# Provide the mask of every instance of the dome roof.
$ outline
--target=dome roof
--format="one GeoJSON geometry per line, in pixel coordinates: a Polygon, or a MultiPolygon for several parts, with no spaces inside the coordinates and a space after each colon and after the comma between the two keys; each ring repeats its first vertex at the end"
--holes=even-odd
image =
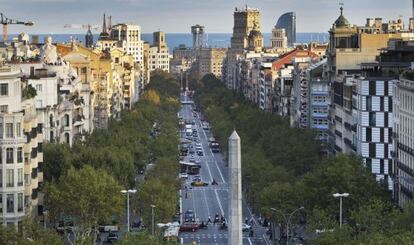
{"type": "Polygon", "coordinates": [[[343,9],[341,6],[340,10],[341,8],[341,14],[335,22],[334,25],[337,27],[347,27],[351,26],[351,23],[344,17],[343,13],[343,9]]]}

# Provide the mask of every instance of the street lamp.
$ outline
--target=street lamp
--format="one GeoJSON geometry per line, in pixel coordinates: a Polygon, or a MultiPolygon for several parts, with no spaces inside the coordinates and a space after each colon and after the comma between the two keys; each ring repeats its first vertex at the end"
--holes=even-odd
{"type": "Polygon", "coordinates": [[[130,209],[129,196],[130,192],[132,194],[134,194],[138,191],[135,189],[129,189],[127,190],[122,190],[121,193],[126,194],[127,194],[127,223],[128,229],[127,227],[127,232],[130,232],[130,209]]]}
{"type": "Polygon", "coordinates": [[[338,198],[339,196],[340,200],[340,227],[342,227],[342,199],[343,197],[347,197],[351,194],[347,193],[336,193],[332,195],[334,196],[332,197],[338,198]]]}
{"type": "Polygon", "coordinates": [[[154,228],[155,230],[154,225],[154,209],[156,206],[152,204],[149,206],[151,206],[152,220],[152,236],[154,236],[154,228]]]}
{"type": "Polygon", "coordinates": [[[286,223],[286,244],[288,245],[289,241],[289,228],[291,219],[293,215],[294,214],[300,210],[303,210],[304,208],[305,207],[301,206],[289,214],[286,215],[286,214],[281,211],[274,208],[270,208],[272,211],[280,213],[283,217],[286,223]]]}

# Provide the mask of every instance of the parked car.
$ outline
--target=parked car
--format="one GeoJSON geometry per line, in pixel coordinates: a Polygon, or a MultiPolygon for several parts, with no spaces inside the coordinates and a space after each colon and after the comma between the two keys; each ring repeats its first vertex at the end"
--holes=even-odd
{"type": "Polygon", "coordinates": [[[179,176],[179,178],[182,178],[187,179],[188,178],[188,174],[186,173],[180,173],[179,176]]]}
{"type": "Polygon", "coordinates": [[[110,243],[114,242],[118,240],[118,233],[113,231],[111,231],[108,236],[107,239],[106,243],[107,242],[110,243]]]}
{"type": "Polygon", "coordinates": [[[204,156],[204,154],[202,150],[200,150],[195,153],[199,156],[204,156]]]}

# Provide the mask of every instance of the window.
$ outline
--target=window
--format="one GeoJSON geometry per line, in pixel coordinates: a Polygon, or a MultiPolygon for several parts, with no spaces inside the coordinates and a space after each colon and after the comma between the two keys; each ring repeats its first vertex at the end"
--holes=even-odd
{"type": "Polygon", "coordinates": [[[2,169],[0,169],[0,187],[3,187],[3,180],[2,169]]]}
{"type": "Polygon", "coordinates": [[[19,168],[18,171],[18,179],[17,186],[23,186],[23,168],[19,168]]]}
{"type": "Polygon", "coordinates": [[[0,96],[7,96],[8,94],[8,85],[7,83],[3,83],[1,84],[0,85],[0,96]]]}
{"type": "Polygon", "coordinates": [[[14,211],[14,194],[7,194],[7,212],[9,213],[13,213],[14,211]]]}
{"type": "Polygon", "coordinates": [[[3,118],[0,118],[0,138],[3,139],[3,118]]]}
{"type": "Polygon", "coordinates": [[[6,163],[11,163],[15,162],[13,160],[13,148],[7,148],[6,151],[6,163]]]}
{"type": "Polygon", "coordinates": [[[8,105],[0,105],[0,112],[3,113],[7,113],[8,111],[8,105]]]}
{"type": "Polygon", "coordinates": [[[17,150],[17,161],[18,163],[22,163],[23,161],[23,151],[22,147],[18,147],[17,150]]]}
{"type": "Polygon", "coordinates": [[[13,123],[6,123],[6,137],[9,138],[13,138],[13,123]]]}
{"type": "Polygon", "coordinates": [[[23,210],[23,193],[18,193],[17,200],[17,210],[18,212],[22,212],[23,210]]]}
{"type": "Polygon", "coordinates": [[[370,112],[369,115],[369,126],[374,126],[375,128],[376,124],[376,113],[374,112],[370,112]]]}
{"type": "Polygon", "coordinates": [[[36,87],[36,91],[38,92],[42,92],[42,85],[41,84],[37,84],[36,87]]]}
{"type": "Polygon", "coordinates": [[[21,137],[21,123],[16,123],[16,135],[17,137],[21,137]]]}
{"type": "Polygon", "coordinates": [[[63,126],[67,127],[71,126],[69,125],[70,123],[69,115],[67,114],[65,114],[63,121],[63,126]]]}
{"type": "Polygon", "coordinates": [[[12,169],[7,169],[6,172],[6,187],[14,187],[14,170],[12,169]]]}
{"type": "Polygon", "coordinates": [[[65,133],[65,143],[70,144],[70,138],[69,133],[65,133]]]}
{"type": "Polygon", "coordinates": [[[2,200],[3,195],[1,193],[0,195],[0,214],[2,214],[3,210],[3,204],[2,202],[3,198],[2,200]]]}
{"type": "Polygon", "coordinates": [[[366,128],[366,141],[368,142],[372,141],[372,129],[370,128],[366,128]]]}

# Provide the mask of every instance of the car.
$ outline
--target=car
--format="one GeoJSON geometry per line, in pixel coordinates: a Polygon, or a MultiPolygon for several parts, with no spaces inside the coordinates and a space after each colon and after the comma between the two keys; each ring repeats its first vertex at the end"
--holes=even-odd
{"type": "Polygon", "coordinates": [[[187,210],[184,215],[184,221],[187,222],[194,222],[195,220],[195,216],[193,210],[187,210]]]}
{"type": "Polygon", "coordinates": [[[196,148],[200,147],[198,148],[202,148],[202,144],[200,143],[197,143],[195,144],[196,148]]]}
{"type": "Polygon", "coordinates": [[[180,231],[184,232],[188,231],[193,232],[197,231],[199,228],[199,224],[195,222],[187,222],[183,223],[180,227],[180,231]]]}
{"type": "Polygon", "coordinates": [[[198,156],[203,156],[204,155],[203,151],[198,151],[196,152],[198,156]]]}
{"type": "Polygon", "coordinates": [[[244,232],[248,232],[250,230],[251,226],[243,223],[242,226],[242,231],[244,232]]]}
{"type": "Polygon", "coordinates": [[[114,242],[118,240],[118,233],[113,231],[111,231],[108,236],[106,242],[110,243],[114,242]]]}
{"type": "MultiPolygon", "coordinates": [[[[190,157],[189,161],[193,163],[195,163],[195,158],[194,157],[190,157]]],[[[190,153],[191,153],[191,152],[190,151],[190,153]]]]}
{"type": "Polygon", "coordinates": [[[208,186],[208,183],[204,182],[200,180],[201,181],[195,181],[191,182],[191,186],[197,187],[208,186]]]}
{"type": "Polygon", "coordinates": [[[179,176],[179,178],[182,178],[187,179],[188,178],[188,174],[186,173],[180,173],[179,176]]]}
{"type": "Polygon", "coordinates": [[[195,175],[193,178],[193,182],[200,181],[201,181],[201,176],[199,175],[195,175]]]}
{"type": "Polygon", "coordinates": [[[192,125],[195,125],[195,121],[193,119],[191,122],[192,125]]]}
{"type": "Polygon", "coordinates": [[[190,149],[189,152],[191,155],[195,154],[195,151],[192,149],[190,149]]]}

